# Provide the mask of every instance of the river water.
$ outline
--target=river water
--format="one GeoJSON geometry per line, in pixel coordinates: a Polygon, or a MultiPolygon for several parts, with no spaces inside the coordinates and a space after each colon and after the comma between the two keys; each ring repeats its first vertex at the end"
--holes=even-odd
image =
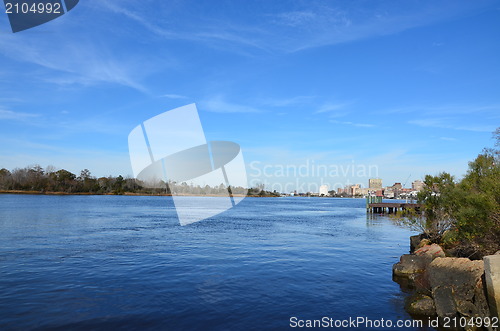
{"type": "MultiPolygon", "coordinates": [[[[360,318],[374,322],[378,320],[412,320],[403,310],[404,293],[392,279],[391,267],[408,249],[410,231],[396,226],[385,216],[367,216],[364,200],[327,198],[247,198],[234,208],[213,218],[186,226],[180,226],[171,200],[167,197],[0,195],[0,329],[106,330],[111,329],[198,330],[253,330],[286,329],[295,321],[328,318],[339,321],[360,318]]],[[[184,197],[195,204],[200,197],[184,197]]],[[[360,324],[358,329],[370,329],[370,324],[360,324]]]]}

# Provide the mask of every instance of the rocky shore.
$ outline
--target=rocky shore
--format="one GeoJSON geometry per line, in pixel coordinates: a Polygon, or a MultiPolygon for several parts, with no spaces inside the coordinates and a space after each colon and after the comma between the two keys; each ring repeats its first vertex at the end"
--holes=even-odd
{"type": "Polygon", "coordinates": [[[432,243],[421,235],[410,237],[410,254],[401,255],[400,262],[393,265],[393,279],[412,293],[406,300],[405,307],[408,313],[416,318],[438,317],[442,327],[447,326],[446,330],[496,330],[491,322],[489,327],[484,327],[483,320],[494,321],[498,316],[496,305],[498,297],[494,287],[499,275],[493,274],[491,263],[500,264],[500,255],[495,255],[494,258],[488,257],[484,260],[471,260],[467,258],[450,256],[450,252],[446,252],[438,245],[432,243]],[[449,319],[461,320],[463,324],[456,324],[443,325],[449,319]],[[487,271],[485,276],[485,261],[487,262],[487,271]]]}

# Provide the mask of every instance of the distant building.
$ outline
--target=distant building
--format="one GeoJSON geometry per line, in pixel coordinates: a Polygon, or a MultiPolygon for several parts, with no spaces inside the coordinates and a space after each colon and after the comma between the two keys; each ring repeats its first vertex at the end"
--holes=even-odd
{"type": "Polygon", "coordinates": [[[392,199],[395,198],[395,194],[394,190],[390,187],[388,187],[384,190],[383,195],[384,197],[388,199],[392,199]]]}
{"type": "Polygon", "coordinates": [[[423,189],[425,184],[420,180],[416,180],[412,182],[412,189],[416,191],[421,191],[423,189]]]}
{"type": "Polygon", "coordinates": [[[403,188],[400,193],[400,198],[406,198],[404,199],[411,198],[413,195],[414,191],[411,189],[410,188],[406,189],[403,188]]]}
{"type": "Polygon", "coordinates": [[[327,196],[329,195],[328,190],[328,186],[326,185],[321,185],[319,188],[319,194],[320,196],[324,195],[322,196],[327,196]]]}
{"type": "Polygon", "coordinates": [[[349,195],[354,196],[358,195],[360,194],[359,189],[360,191],[360,184],[358,184],[350,186],[350,188],[349,195]]]}
{"type": "Polygon", "coordinates": [[[344,194],[349,195],[351,195],[351,186],[346,185],[344,188],[344,194]]]}
{"type": "Polygon", "coordinates": [[[371,192],[375,192],[369,188],[361,188],[358,190],[358,194],[364,196],[370,195],[371,192]]]}
{"type": "Polygon", "coordinates": [[[392,186],[393,190],[401,190],[403,188],[402,184],[398,182],[399,183],[396,183],[392,186]]]}
{"type": "Polygon", "coordinates": [[[393,198],[398,199],[402,197],[400,195],[403,188],[403,186],[401,183],[397,182],[392,185],[393,186],[389,186],[385,189],[393,192],[393,198]]]}
{"type": "Polygon", "coordinates": [[[340,195],[344,193],[344,189],[342,188],[338,188],[337,190],[337,194],[340,195]]]}
{"type": "Polygon", "coordinates": [[[381,190],[382,188],[382,179],[378,178],[371,178],[373,179],[369,179],[369,188],[372,190],[381,190]]]}

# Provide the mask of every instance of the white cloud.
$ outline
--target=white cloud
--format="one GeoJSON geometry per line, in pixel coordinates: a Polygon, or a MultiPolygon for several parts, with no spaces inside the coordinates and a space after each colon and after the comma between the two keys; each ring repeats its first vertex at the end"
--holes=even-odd
{"type": "Polygon", "coordinates": [[[0,120],[10,120],[22,122],[24,125],[44,129],[37,132],[38,137],[42,137],[49,140],[60,140],[66,137],[81,133],[97,133],[109,135],[126,134],[129,126],[117,122],[104,116],[97,116],[74,119],[66,116],[71,113],[67,110],[60,111],[59,114],[65,115],[52,117],[48,115],[41,116],[41,114],[11,111],[11,110],[0,109],[0,120]]]}
{"type": "Polygon", "coordinates": [[[363,123],[359,123],[348,121],[344,121],[330,120],[330,122],[334,124],[347,125],[358,127],[368,128],[375,127],[375,125],[371,124],[363,123]]]}
{"type": "Polygon", "coordinates": [[[174,94],[165,94],[160,97],[163,97],[171,99],[187,99],[187,97],[182,95],[174,94]]]}
{"type": "MultiPolygon", "coordinates": [[[[192,29],[189,25],[196,14],[192,9],[189,10],[191,16],[173,29],[162,26],[165,19],[159,20],[154,19],[155,15],[147,11],[148,6],[144,6],[143,3],[128,3],[127,10],[121,0],[117,2],[100,0],[95,2],[94,8],[107,10],[124,16],[134,21],[156,35],[169,40],[186,40],[205,43],[206,46],[232,51],[236,50],[231,47],[227,47],[228,44],[235,44],[262,50],[264,47],[252,37],[244,33],[250,32],[260,34],[266,33],[255,28],[247,26],[243,26],[229,20],[229,18],[224,26],[220,26],[220,20],[215,23],[207,21],[205,13],[201,13],[196,18],[196,29],[192,29]],[[225,46],[218,45],[219,42],[225,43],[225,46]]],[[[249,55],[238,50],[237,52],[243,55],[249,55]]],[[[156,10],[156,3],[153,8],[156,10]]]]}
{"type": "Polygon", "coordinates": [[[275,46],[287,51],[292,52],[317,47],[331,45],[398,33],[413,28],[428,25],[443,20],[463,15],[478,7],[486,6],[488,4],[458,3],[451,1],[426,2],[422,3],[400,2],[396,7],[393,3],[380,1],[373,4],[373,6],[359,7],[355,9],[349,6],[344,6],[336,3],[334,7],[331,2],[321,1],[307,1],[305,7],[301,9],[275,14],[271,21],[280,33],[288,30],[286,35],[291,37],[272,40],[275,46]]]}
{"type": "Polygon", "coordinates": [[[0,119],[5,120],[16,120],[20,121],[29,120],[41,116],[38,114],[20,112],[16,112],[8,110],[0,109],[0,119]]]}
{"type": "Polygon", "coordinates": [[[447,118],[425,118],[423,119],[411,120],[407,123],[423,127],[428,127],[446,129],[461,130],[465,131],[482,132],[492,132],[496,129],[496,125],[488,125],[480,124],[466,123],[466,125],[460,124],[454,124],[453,119],[447,118]]]}
{"type": "Polygon", "coordinates": [[[0,40],[0,53],[14,60],[24,63],[35,64],[47,70],[37,72],[37,77],[45,81],[61,85],[79,84],[86,85],[100,83],[112,83],[130,87],[146,93],[145,87],[137,79],[144,74],[145,66],[135,59],[119,56],[105,43],[98,42],[91,34],[85,36],[81,35],[68,37],[66,33],[62,30],[53,33],[49,38],[41,38],[36,34],[4,34],[0,40]]]}
{"type": "Polygon", "coordinates": [[[473,113],[489,114],[498,116],[500,113],[500,104],[468,104],[464,103],[460,104],[456,104],[450,103],[451,104],[435,105],[432,106],[428,105],[420,105],[405,107],[401,107],[379,111],[378,113],[385,115],[390,114],[402,114],[415,113],[419,115],[419,116],[424,115],[469,115],[473,113]]]}
{"type": "Polygon", "coordinates": [[[309,103],[317,97],[314,96],[295,96],[293,97],[281,99],[277,98],[273,99],[267,98],[269,99],[264,99],[259,102],[263,104],[264,105],[274,107],[285,107],[299,105],[303,105],[309,103]]]}
{"type": "Polygon", "coordinates": [[[251,106],[243,105],[230,102],[226,101],[223,96],[217,96],[200,102],[200,109],[212,112],[221,113],[258,113],[262,111],[251,106]]]}
{"type": "Polygon", "coordinates": [[[306,25],[314,24],[318,18],[317,14],[311,11],[294,11],[290,12],[286,12],[282,13],[276,15],[275,23],[289,26],[294,27],[306,25]]]}
{"type": "MultiPolygon", "coordinates": [[[[316,114],[321,113],[338,113],[338,111],[339,110],[344,108],[350,104],[351,103],[325,103],[317,110],[315,112],[316,114]]],[[[339,113],[340,114],[346,114],[344,113],[339,113]]]]}
{"type": "Polygon", "coordinates": [[[456,130],[478,132],[490,132],[494,131],[500,119],[500,104],[470,104],[464,103],[462,104],[452,104],[436,105],[432,106],[428,105],[420,106],[402,107],[380,111],[376,112],[380,115],[396,117],[392,115],[405,116],[408,124],[416,125],[422,127],[456,130]]]}
{"type": "Polygon", "coordinates": [[[362,7],[328,1],[318,0],[291,3],[285,11],[279,11],[272,3],[262,2],[249,20],[247,12],[226,7],[225,10],[212,11],[210,16],[206,16],[206,6],[200,5],[187,7],[183,2],[178,2],[152,6],[144,5],[144,2],[127,2],[125,7],[123,1],[110,1],[100,0],[91,2],[95,8],[123,16],[160,37],[172,40],[186,40],[203,43],[207,46],[247,54],[241,48],[246,48],[252,51],[279,52],[293,52],[305,49],[354,41],[374,37],[393,34],[413,28],[432,24],[444,20],[465,15],[478,8],[483,8],[489,5],[488,1],[482,2],[431,1],[425,2],[402,2],[395,5],[391,2],[380,1],[368,6],[362,7]],[[189,13],[189,17],[175,15],[184,11],[189,13]]]}

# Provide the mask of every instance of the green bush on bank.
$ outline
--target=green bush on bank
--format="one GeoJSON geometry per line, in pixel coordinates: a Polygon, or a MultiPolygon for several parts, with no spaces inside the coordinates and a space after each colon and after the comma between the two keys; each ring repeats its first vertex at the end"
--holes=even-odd
{"type": "Polygon", "coordinates": [[[500,149],[500,127],[493,133],[496,140],[496,148],[483,150],[474,161],[469,162],[469,168],[463,179],[457,182],[450,174],[444,172],[435,176],[427,175],[424,181],[425,187],[418,195],[418,201],[424,205],[422,215],[412,215],[406,216],[405,223],[419,229],[433,241],[448,246],[454,246],[457,255],[480,258],[484,255],[496,253],[500,248],[500,149]]]}

